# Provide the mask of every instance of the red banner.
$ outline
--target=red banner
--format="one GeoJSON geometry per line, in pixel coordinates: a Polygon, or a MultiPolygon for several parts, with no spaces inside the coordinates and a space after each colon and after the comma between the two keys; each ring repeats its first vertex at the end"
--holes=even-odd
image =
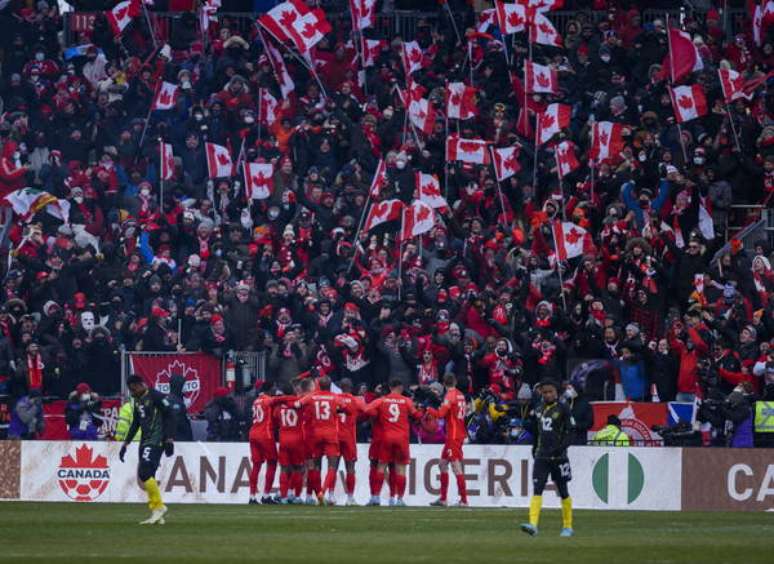
{"type": "Polygon", "coordinates": [[[618,416],[622,423],[622,430],[633,440],[633,446],[657,446],[661,444],[661,436],[652,430],[653,425],[659,425],[663,426],[667,424],[667,403],[627,402],[592,402],[594,417],[594,423],[588,436],[592,439],[595,432],[606,426],[608,416],[613,415],[618,416]]]}
{"type": "MultiPolygon", "coordinates": [[[[45,427],[43,435],[40,438],[44,440],[69,440],[70,438],[65,419],[65,412],[67,401],[63,400],[58,400],[52,402],[44,403],[44,409],[45,427]]],[[[114,434],[119,411],[121,404],[120,400],[116,399],[103,399],[101,402],[101,414],[102,424],[98,430],[98,438],[111,438],[114,434]]]]}
{"type": "Polygon", "coordinates": [[[194,414],[201,412],[207,403],[212,399],[215,390],[221,383],[221,369],[220,360],[213,356],[197,353],[184,355],[178,354],[152,355],[132,354],[130,358],[130,367],[131,373],[139,375],[145,380],[148,385],[155,388],[164,393],[169,393],[169,385],[170,379],[174,374],[184,377],[183,398],[189,413],[194,414]]]}

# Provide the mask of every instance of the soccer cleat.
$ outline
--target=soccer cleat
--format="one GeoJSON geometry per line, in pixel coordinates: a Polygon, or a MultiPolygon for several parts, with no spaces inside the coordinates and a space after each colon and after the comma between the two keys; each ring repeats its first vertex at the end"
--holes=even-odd
{"type": "Polygon", "coordinates": [[[468,503],[463,501],[459,501],[456,505],[456,507],[461,508],[466,508],[468,507],[468,503]]]}
{"type": "Polygon", "coordinates": [[[538,532],[538,531],[537,527],[529,523],[525,523],[520,525],[520,530],[532,536],[537,536],[538,532]]]}
{"type": "Polygon", "coordinates": [[[248,502],[248,504],[259,504],[258,500],[255,498],[253,498],[251,497],[248,502]]]}
{"type": "Polygon", "coordinates": [[[447,503],[446,501],[439,498],[429,504],[432,507],[447,507],[447,503]]]}
{"type": "Polygon", "coordinates": [[[574,536],[574,532],[572,528],[563,528],[560,533],[559,537],[570,537],[574,536]]]}
{"type": "Polygon", "coordinates": [[[404,500],[399,498],[395,500],[395,506],[398,507],[406,507],[406,504],[404,500]]]}
{"type": "Polygon", "coordinates": [[[329,496],[324,499],[324,500],[323,504],[327,506],[334,506],[336,505],[336,501],[334,497],[333,496],[329,496]]]}
{"type": "Polygon", "coordinates": [[[379,497],[373,496],[372,496],[366,505],[367,506],[381,506],[381,501],[379,497]]]}
{"type": "Polygon", "coordinates": [[[352,507],[353,506],[358,506],[357,502],[355,501],[354,497],[350,496],[347,499],[347,500],[345,505],[348,506],[352,507]]]}
{"type": "Polygon", "coordinates": [[[140,522],[141,525],[145,525],[156,524],[164,521],[164,517],[168,510],[166,506],[162,504],[162,506],[158,508],[153,510],[150,517],[144,521],[140,522]]]}
{"type": "Polygon", "coordinates": [[[396,499],[391,497],[389,500],[389,505],[390,507],[394,507],[397,505],[397,501],[396,499]]]}
{"type": "Polygon", "coordinates": [[[313,497],[311,495],[306,497],[305,504],[308,505],[317,505],[317,500],[313,497]]]}
{"type": "Polygon", "coordinates": [[[287,505],[292,503],[292,500],[288,498],[280,498],[278,503],[282,505],[287,505]]]}
{"type": "Polygon", "coordinates": [[[289,500],[290,502],[290,504],[297,505],[304,505],[305,502],[304,501],[301,497],[294,497],[289,500]]]}
{"type": "Polygon", "coordinates": [[[278,503],[276,499],[274,497],[270,496],[266,495],[268,496],[263,496],[261,499],[261,504],[272,505],[273,505],[278,503]]]}

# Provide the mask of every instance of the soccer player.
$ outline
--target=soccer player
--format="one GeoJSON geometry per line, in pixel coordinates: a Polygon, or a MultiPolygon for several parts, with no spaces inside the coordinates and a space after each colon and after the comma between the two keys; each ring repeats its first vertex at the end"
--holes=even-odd
{"type": "Polygon", "coordinates": [[[542,494],[549,474],[557,488],[561,500],[562,522],[561,537],[573,537],[572,520],[572,503],[568,489],[568,483],[571,479],[571,470],[566,451],[572,440],[574,421],[568,406],[558,401],[558,383],[548,380],[540,383],[539,391],[542,397],[542,403],[534,410],[533,419],[535,427],[535,442],[533,446],[534,465],[533,470],[533,496],[530,501],[529,514],[529,522],[521,525],[521,530],[534,537],[538,532],[538,525],[542,504],[542,494]]]}
{"type": "Polygon", "coordinates": [[[353,386],[351,379],[345,378],[338,382],[342,392],[339,396],[339,415],[340,419],[339,426],[339,445],[341,456],[344,460],[346,472],[345,483],[345,488],[347,496],[347,505],[352,506],[356,505],[354,498],[354,492],[356,480],[355,471],[355,464],[357,460],[357,449],[356,430],[357,418],[364,411],[365,407],[362,398],[355,396],[351,393],[353,386]]]}
{"type": "Polygon", "coordinates": [[[463,469],[463,458],[462,447],[466,435],[465,418],[467,409],[465,397],[456,387],[456,377],[452,374],[445,374],[444,383],[447,391],[440,409],[429,408],[426,412],[438,418],[444,418],[446,422],[446,438],[441,455],[440,470],[441,487],[440,498],[430,504],[433,506],[446,507],[449,482],[448,469],[450,465],[455,476],[460,497],[458,507],[467,507],[467,499],[466,484],[463,469]]]}
{"type": "MultiPolygon", "coordinates": [[[[279,430],[280,495],[280,503],[287,504],[301,503],[300,497],[303,484],[304,468],[306,457],[304,439],[301,422],[301,411],[290,403],[284,403],[275,409],[277,423],[279,430]]],[[[295,389],[288,383],[283,391],[289,397],[293,394],[300,395],[301,389],[299,385],[295,389]]]]}
{"type": "Polygon", "coordinates": [[[282,396],[271,397],[269,393],[272,389],[272,384],[266,382],[262,385],[259,395],[254,401],[252,407],[252,424],[249,434],[250,455],[252,467],[249,477],[249,504],[257,504],[257,485],[259,473],[264,462],[267,463],[263,495],[260,503],[267,504],[276,504],[277,502],[270,494],[276,471],[278,456],[274,436],[274,431],[272,417],[274,406],[286,399],[282,396]]]}
{"type": "Polygon", "coordinates": [[[371,402],[366,408],[365,416],[377,416],[381,430],[379,461],[375,478],[375,492],[381,492],[384,480],[384,472],[389,464],[395,464],[395,497],[390,499],[390,506],[405,506],[403,499],[406,487],[406,467],[410,461],[409,446],[409,417],[417,419],[421,417],[421,412],[414,406],[413,401],[403,395],[403,383],[398,379],[392,379],[390,383],[390,393],[371,402]]]}
{"type": "Polygon", "coordinates": [[[147,494],[151,516],[139,524],[165,524],[164,517],[168,510],[162,500],[160,490],[154,476],[159,466],[162,450],[168,457],[174,454],[173,439],[176,425],[174,412],[171,403],[165,395],[154,389],[149,389],[141,377],[137,375],[131,375],[127,380],[127,385],[131,394],[135,401],[132,423],[121,447],[119,454],[120,461],[124,462],[127,448],[137,432],[141,429],[141,439],[139,443],[139,459],[137,475],[147,494]]]}
{"type": "MultiPolygon", "coordinates": [[[[369,483],[371,496],[367,506],[380,506],[380,490],[377,490],[377,483],[376,476],[378,473],[379,460],[378,460],[381,447],[381,436],[382,432],[378,416],[374,416],[370,418],[371,426],[371,438],[368,456],[370,464],[369,475],[369,483]]],[[[390,495],[391,499],[393,495],[394,479],[394,465],[390,470],[390,484],[391,488],[390,495]]],[[[375,388],[375,392],[381,396],[385,395],[384,390],[384,386],[380,384],[375,388]]]]}

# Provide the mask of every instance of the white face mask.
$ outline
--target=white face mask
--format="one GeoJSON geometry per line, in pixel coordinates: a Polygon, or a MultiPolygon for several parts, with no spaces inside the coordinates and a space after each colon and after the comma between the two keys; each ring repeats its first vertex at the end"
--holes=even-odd
{"type": "Polygon", "coordinates": [[[86,402],[90,400],[91,398],[90,394],[86,393],[80,395],[80,400],[84,402],[86,402]]]}
{"type": "Polygon", "coordinates": [[[245,123],[247,124],[251,124],[255,122],[255,118],[252,116],[246,116],[244,119],[245,123]]]}
{"type": "Polygon", "coordinates": [[[401,170],[405,169],[406,163],[405,161],[401,160],[397,161],[396,162],[396,167],[400,170],[401,170]]]}
{"type": "Polygon", "coordinates": [[[82,325],[85,330],[89,331],[93,330],[95,325],[95,321],[93,313],[89,312],[85,312],[81,314],[81,321],[82,325]]]}
{"type": "Polygon", "coordinates": [[[79,204],[83,203],[84,199],[83,196],[76,196],[73,198],[75,202],[79,204]]]}
{"type": "Polygon", "coordinates": [[[35,54],[35,57],[36,61],[40,62],[44,60],[45,58],[45,54],[41,52],[39,52],[35,54]]]}

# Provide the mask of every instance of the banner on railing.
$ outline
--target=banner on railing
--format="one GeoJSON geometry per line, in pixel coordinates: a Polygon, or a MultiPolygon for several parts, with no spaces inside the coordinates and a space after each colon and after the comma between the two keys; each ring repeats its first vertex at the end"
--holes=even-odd
{"type": "MultiPolygon", "coordinates": [[[[43,434],[40,438],[44,440],[68,440],[70,437],[65,419],[66,407],[68,402],[64,400],[59,400],[43,404],[44,409],[45,427],[43,434]]],[[[115,431],[118,414],[121,405],[121,401],[117,399],[102,399],[98,416],[101,422],[98,431],[98,437],[103,438],[112,437],[115,431]]]]}
{"type": "Polygon", "coordinates": [[[593,439],[595,433],[606,426],[608,417],[615,414],[621,421],[623,430],[632,441],[632,445],[645,446],[661,445],[662,437],[651,428],[655,425],[665,426],[668,420],[667,403],[625,402],[591,402],[594,414],[594,423],[588,434],[589,440],[593,439]]]}

